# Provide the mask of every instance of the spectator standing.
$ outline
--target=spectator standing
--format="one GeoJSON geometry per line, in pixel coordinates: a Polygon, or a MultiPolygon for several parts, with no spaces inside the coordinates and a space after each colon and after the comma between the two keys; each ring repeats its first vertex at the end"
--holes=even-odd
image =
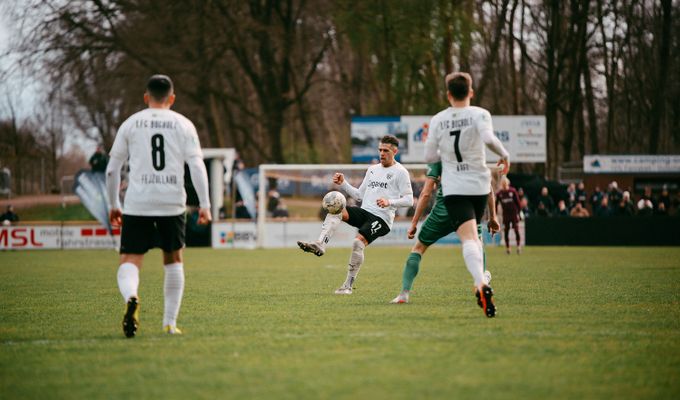
{"type": "Polygon", "coordinates": [[[566,216],[566,217],[570,216],[569,211],[566,206],[566,204],[564,200],[559,200],[558,203],[558,207],[557,209],[556,216],[566,216]]]}
{"type": "MultiPolygon", "coordinates": [[[[544,186],[541,190],[541,194],[538,199],[538,209],[543,209],[547,212],[548,216],[552,214],[555,208],[555,204],[553,198],[549,194],[548,188],[544,186]],[[543,205],[543,207],[540,206],[543,205]]],[[[541,214],[540,212],[537,214],[541,214]]]]}
{"type": "Polygon", "coordinates": [[[523,220],[530,217],[532,213],[529,207],[529,202],[527,197],[523,196],[521,199],[520,204],[521,209],[520,212],[520,220],[523,220]]]}
{"type": "Polygon", "coordinates": [[[671,199],[666,185],[663,185],[661,193],[659,196],[657,203],[657,209],[659,209],[662,203],[663,205],[667,215],[671,207],[671,199]]]}
{"type": "Polygon", "coordinates": [[[600,217],[608,217],[612,215],[611,210],[609,206],[609,197],[607,196],[603,196],[598,207],[595,212],[595,216],[600,217]]]}
{"type": "Polygon", "coordinates": [[[609,185],[609,189],[607,194],[608,198],[608,204],[613,206],[617,205],[621,201],[622,195],[621,191],[618,189],[618,185],[616,181],[612,181],[609,185]]]}
{"type": "Polygon", "coordinates": [[[16,224],[19,220],[19,216],[14,212],[14,208],[12,205],[8,205],[5,213],[1,215],[0,216],[0,221],[3,225],[7,225],[16,224]]]}
{"type": "Polygon", "coordinates": [[[109,160],[102,146],[98,146],[94,154],[89,158],[89,163],[93,172],[102,172],[102,173],[106,172],[107,165],[109,160]]]}
{"type": "MultiPolygon", "coordinates": [[[[566,206],[568,209],[572,209],[577,201],[577,192],[576,187],[574,183],[570,183],[568,186],[567,191],[567,197],[566,206]]],[[[558,206],[559,208],[559,203],[558,206]]]]}
{"type": "Polygon", "coordinates": [[[664,202],[659,202],[656,209],[654,213],[654,215],[666,216],[669,215],[667,209],[664,202]]]}
{"type": "Polygon", "coordinates": [[[630,192],[626,191],[622,194],[622,199],[616,205],[614,211],[614,215],[619,216],[633,216],[635,213],[635,208],[630,198],[630,192]]]}
{"type": "Polygon", "coordinates": [[[584,207],[582,202],[577,202],[574,208],[571,210],[570,215],[572,217],[590,217],[588,210],[584,207]]]}
{"type": "Polygon", "coordinates": [[[576,193],[576,203],[580,202],[583,207],[586,204],[587,200],[587,194],[585,190],[585,186],[583,182],[579,182],[577,186],[576,193]]]}
{"type": "Polygon", "coordinates": [[[643,197],[637,202],[638,214],[640,216],[648,216],[653,214],[654,210],[654,206],[651,200],[643,197]]]}
{"type": "Polygon", "coordinates": [[[590,204],[593,211],[594,212],[596,211],[599,206],[601,202],[602,197],[604,197],[604,194],[601,190],[599,186],[596,186],[594,192],[591,194],[590,199],[590,204]]]}

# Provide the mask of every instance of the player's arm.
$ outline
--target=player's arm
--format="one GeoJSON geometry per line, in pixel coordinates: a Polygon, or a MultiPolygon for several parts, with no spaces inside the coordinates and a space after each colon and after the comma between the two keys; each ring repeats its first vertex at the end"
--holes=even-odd
{"type": "Polygon", "coordinates": [[[432,197],[432,193],[437,190],[437,181],[432,177],[427,177],[426,181],[418,199],[413,217],[412,218],[411,225],[407,232],[408,238],[413,239],[417,230],[417,225],[424,211],[427,207],[432,197]]]}
{"type": "Polygon", "coordinates": [[[109,213],[109,221],[112,226],[121,226],[122,222],[122,208],[120,203],[119,192],[121,177],[121,169],[124,163],[123,160],[116,156],[112,156],[107,164],[106,175],[106,186],[108,201],[111,206],[109,213]]]}
{"type": "Polygon", "coordinates": [[[490,114],[485,110],[478,119],[477,124],[477,128],[480,133],[481,137],[485,144],[489,149],[501,158],[496,165],[504,165],[500,175],[506,175],[510,167],[509,154],[500,141],[494,134],[490,114]]]}
{"type": "Polygon", "coordinates": [[[426,163],[431,163],[440,161],[440,155],[438,151],[438,139],[437,135],[438,131],[436,124],[435,118],[433,117],[430,122],[428,135],[426,140],[425,147],[425,152],[424,157],[426,163]]]}
{"type": "Polygon", "coordinates": [[[129,156],[129,150],[126,136],[128,124],[126,120],[119,128],[110,152],[110,157],[105,174],[106,174],[106,190],[109,203],[111,207],[109,214],[109,221],[112,226],[121,226],[122,222],[122,209],[119,196],[119,191],[121,180],[121,170],[123,165],[129,156]]]}
{"type": "Polygon", "coordinates": [[[410,178],[407,172],[404,169],[404,173],[399,175],[400,179],[398,184],[399,186],[400,197],[395,199],[391,199],[381,198],[377,200],[377,206],[384,208],[391,206],[396,207],[411,207],[413,204],[413,192],[410,181],[410,178]]]}
{"type": "Polygon", "coordinates": [[[199,200],[199,213],[198,224],[207,224],[212,220],[210,207],[209,188],[207,173],[203,159],[197,132],[192,122],[186,118],[182,120],[186,135],[185,137],[184,156],[185,161],[189,167],[191,179],[199,200]]]}
{"type": "Polygon", "coordinates": [[[199,215],[198,224],[206,224],[212,220],[210,210],[209,187],[206,168],[201,156],[196,155],[188,159],[187,162],[190,172],[191,178],[199,200],[199,215]]]}
{"type": "Polygon", "coordinates": [[[500,225],[497,220],[496,206],[497,204],[495,195],[493,190],[491,190],[488,196],[487,201],[487,206],[489,213],[489,220],[487,225],[488,229],[492,234],[496,233],[500,231],[500,225]]]}
{"type": "Polygon", "coordinates": [[[363,198],[363,194],[365,191],[366,183],[366,179],[365,177],[359,189],[356,188],[349,184],[342,173],[335,173],[333,177],[333,182],[337,185],[351,197],[359,201],[363,198]]]}

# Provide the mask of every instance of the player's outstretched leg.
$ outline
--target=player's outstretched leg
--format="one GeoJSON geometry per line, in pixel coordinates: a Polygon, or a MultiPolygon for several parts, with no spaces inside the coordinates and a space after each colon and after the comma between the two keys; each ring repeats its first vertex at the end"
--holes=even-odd
{"type": "Polygon", "coordinates": [[[348,265],[348,272],[345,281],[342,286],[335,291],[335,294],[352,294],[352,287],[358,273],[364,260],[364,253],[365,245],[361,239],[355,238],[353,242],[352,253],[351,253],[348,265]]]}
{"type": "Polygon", "coordinates": [[[117,278],[119,289],[126,304],[126,310],[122,323],[123,331],[126,337],[130,338],[134,337],[139,326],[139,302],[137,293],[139,282],[139,270],[137,266],[129,262],[125,262],[118,267],[117,278]]]}
{"type": "Polygon", "coordinates": [[[319,237],[315,242],[308,242],[298,241],[297,244],[302,250],[316,255],[321,257],[325,252],[325,245],[327,244],[337,228],[342,221],[342,214],[331,214],[327,214],[323,223],[319,237]]]}
{"type": "Polygon", "coordinates": [[[422,256],[420,253],[412,252],[409,256],[403,270],[402,286],[402,290],[398,296],[391,301],[392,304],[399,304],[408,303],[409,301],[410,290],[412,290],[413,282],[419,271],[419,266],[422,256]]]}
{"type": "Polygon", "coordinates": [[[311,253],[320,256],[324,255],[325,251],[325,250],[319,243],[315,242],[308,242],[298,241],[297,243],[300,248],[301,249],[305,252],[311,253]]]}
{"type": "Polygon", "coordinates": [[[164,305],[163,328],[165,333],[172,334],[181,334],[182,332],[176,327],[176,323],[182,300],[185,280],[184,276],[183,263],[172,263],[164,266],[165,273],[164,280],[164,305]]]}

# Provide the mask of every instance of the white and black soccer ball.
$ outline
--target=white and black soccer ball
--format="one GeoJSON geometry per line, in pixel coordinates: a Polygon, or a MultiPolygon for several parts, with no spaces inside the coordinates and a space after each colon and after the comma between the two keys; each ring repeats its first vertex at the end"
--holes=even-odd
{"type": "Polygon", "coordinates": [[[325,195],[322,201],[322,207],[329,213],[333,214],[337,214],[341,212],[345,208],[346,204],[346,200],[345,196],[341,193],[337,191],[331,191],[325,195]]]}

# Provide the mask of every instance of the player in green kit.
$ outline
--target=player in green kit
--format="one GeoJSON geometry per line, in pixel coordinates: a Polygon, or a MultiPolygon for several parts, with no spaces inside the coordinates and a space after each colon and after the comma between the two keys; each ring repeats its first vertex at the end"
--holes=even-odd
{"type": "MultiPolygon", "coordinates": [[[[394,304],[408,303],[410,291],[414,280],[419,271],[419,267],[422,256],[430,246],[440,239],[455,231],[443,200],[443,195],[440,183],[442,168],[441,162],[428,164],[427,180],[420,195],[408,234],[409,239],[414,238],[419,220],[430,200],[432,193],[436,188],[436,197],[434,206],[421,228],[418,238],[409,255],[403,271],[402,290],[400,294],[390,302],[394,304]]],[[[500,230],[500,226],[496,219],[495,200],[493,196],[494,190],[490,187],[490,195],[487,201],[489,213],[489,221],[487,225],[490,232],[495,233],[500,230]]],[[[484,261],[485,278],[487,285],[491,278],[490,273],[486,271],[485,254],[484,261]]],[[[478,234],[482,241],[482,224],[478,224],[478,234]]],[[[492,186],[495,184],[492,179],[492,186]]]]}

